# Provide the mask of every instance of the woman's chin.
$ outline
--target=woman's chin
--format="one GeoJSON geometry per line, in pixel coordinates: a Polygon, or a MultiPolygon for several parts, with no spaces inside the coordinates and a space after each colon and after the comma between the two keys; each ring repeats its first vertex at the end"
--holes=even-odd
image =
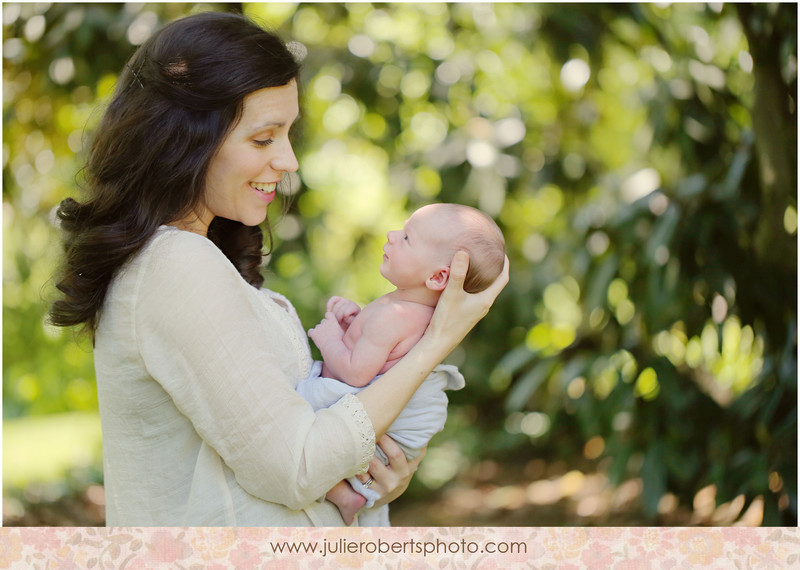
{"type": "Polygon", "coordinates": [[[263,213],[254,213],[247,216],[244,216],[239,220],[243,225],[251,227],[261,225],[267,218],[267,213],[266,208],[263,213]]]}

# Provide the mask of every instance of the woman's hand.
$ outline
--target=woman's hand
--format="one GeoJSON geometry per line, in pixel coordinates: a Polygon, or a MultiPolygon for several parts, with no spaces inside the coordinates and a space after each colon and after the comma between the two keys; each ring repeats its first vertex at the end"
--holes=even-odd
{"type": "Polygon", "coordinates": [[[494,283],[485,290],[479,293],[470,294],[463,290],[463,285],[469,265],[469,258],[467,252],[459,251],[455,255],[451,263],[449,281],[439,300],[426,334],[432,339],[445,343],[448,352],[461,342],[466,335],[487,313],[495,299],[505,286],[509,278],[509,262],[507,257],[502,271],[494,283]]]}
{"type": "Polygon", "coordinates": [[[389,465],[384,465],[382,461],[376,457],[372,458],[368,473],[358,478],[363,479],[372,477],[373,482],[370,488],[378,493],[382,497],[375,503],[375,507],[387,504],[399,497],[407,488],[414,474],[427,450],[426,446],[418,457],[409,462],[406,458],[401,448],[387,435],[383,435],[378,442],[389,459],[389,465]]]}

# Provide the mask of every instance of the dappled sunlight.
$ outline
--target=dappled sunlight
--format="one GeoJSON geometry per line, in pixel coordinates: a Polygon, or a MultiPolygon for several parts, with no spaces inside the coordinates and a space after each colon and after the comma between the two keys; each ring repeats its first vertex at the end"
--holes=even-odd
{"type": "Polygon", "coordinates": [[[727,406],[737,397],[750,387],[762,370],[764,341],[762,337],[755,334],[753,328],[749,325],[742,326],[737,316],[726,316],[727,305],[722,297],[717,295],[713,301],[721,307],[715,314],[715,322],[709,321],[704,327],[701,333],[690,338],[683,332],[683,323],[677,323],[668,331],[662,331],[653,337],[653,345],[656,352],[668,358],[676,367],[689,370],[694,380],[720,405],[727,406]]]}
{"type": "Polygon", "coordinates": [[[588,64],[581,59],[571,59],[562,66],[560,74],[561,81],[565,89],[571,92],[577,92],[581,91],[588,81],[591,75],[591,70],[588,64]]]}
{"type": "Polygon", "coordinates": [[[785,231],[791,235],[796,235],[798,228],[798,221],[797,210],[792,206],[787,206],[787,207],[784,213],[784,218],[783,222],[785,231]]]}
{"type": "MultiPolygon", "coordinates": [[[[563,5],[544,3],[263,3],[128,3],[3,3],[3,323],[4,419],[97,409],[91,342],[48,324],[45,314],[55,292],[52,277],[61,248],[55,223],[55,206],[66,196],[79,196],[80,168],[127,59],[161,24],[200,10],[240,10],[282,35],[303,65],[301,114],[292,135],[300,169],[286,178],[285,192],[269,209],[275,247],[262,263],[266,286],[290,298],[305,329],[318,322],[328,296],[343,295],[363,305],[391,288],[378,272],[386,231],[401,227],[411,211],[431,201],[474,205],[495,218],[504,233],[512,279],[491,310],[447,359],[468,377],[466,389],[452,395],[448,425],[430,448],[407,495],[393,508],[398,524],[677,525],[796,524],[796,277],[797,273],[796,124],[797,91],[796,12],[790,5],[698,3],[563,5]],[[503,465],[498,457],[514,458],[520,465],[503,465]]],[[[97,524],[103,500],[98,471],[86,477],[78,470],[52,486],[19,482],[3,506],[10,521],[60,524],[49,510],[95,512],[73,523],[97,524]]],[[[4,464],[22,469],[39,459],[34,454],[22,461],[11,455],[4,464]]]]}
{"type": "Polygon", "coordinates": [[[433,502],[414,502],[401,499],[392,509],[393,524],[400,526],[458,526],[469,520],[469,524],[503,526],[658,526],[662,525],[685,526],[760,526],[763,521],[763,499],[757,498],[745,508],[745,497],[741,495],[728,502],[716,504],[716,487],[708,486],[698,491],[690,505],[680,505],[674,494],[665,494],[658,503],[658,513],[653,518],[640,515],[643,483],[640,478],[628,479],[618,486],[611,485],[607,474],[597,469],[597,465],[582,469],[568,469],[563,462],[546,463],[542,460],[533,460],[521,469],[517,470],[488,461],[478,464],[445,487],[433,502]]]}
{"type": "Polygon", "coordinates": [[[94,483],[69,493],[65,492],[63,485],[45,485],[38,483],[29,483],[21,493],[16,488],[3,494],[3,522],[5,526],[103,526],[105,522],[105,491],[102,485],[94,483]]]}
{"type": "Polygon", "coordinates": [[[3,421],[3,520],[5,525],[42,525],[67,526],[102,525],[105,519],[101,459],[101,433],[99,416],[95,413],[73,412],[3,421]]]}
{"type": "Polygon", "coordinates": [[[635,314],[635,306],[629,297],[629,288],[624,279],[616,278],[609,285],[607,294],[607,298],[609,306],[620,325],[626,325],[632,320],[635,314]]]}
{"type": "Polygon", "coordinates": [[[556,354],[573,343],[576,337],[576,331],[582,320],[582,313],[578,303],[580,295],[580,286],[572,277],[566,277],[560,281],[549,285],[545,289],[542,297],[543,303],[543,309],[540,316],[541,321],[530,330],[526,338],[526,345],[533,351],[540,351],[544,356],[556,354]]]}

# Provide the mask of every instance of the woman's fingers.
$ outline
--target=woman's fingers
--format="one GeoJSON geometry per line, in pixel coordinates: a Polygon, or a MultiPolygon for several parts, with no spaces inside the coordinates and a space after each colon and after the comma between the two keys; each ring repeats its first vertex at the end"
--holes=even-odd
{"type": "Polygon", "coordinates": [[[406,458],[401,448],[389,436],[385,435],[379,440],[379,444],[384,451],[389,461],[389,465],[385,465],[375,456],[370,464],[369,474],[374,480],[371,488],[380,494],[381,498],[375,505],[387,504],[397,498],[406,490],[419,463],[419,458],[409,462],[406,458]]]}
{"type": "Polygon", "coordinates": [[[384,434],[380,439],[378,443],[386,455],[389,461],[388,467],[396,471],[403,471],[408,469],[408,463],[402,448],[389,436],[384,434]]]}
{"type": "Polygon", "coordinates": [[[409,468],[413,476],[414,472],[415,473],[419,466],[427,451],[427,446],[423,448],[418,456],[408,462],[409,468]]]}
{"type": "Polygon", "coordinates": [[[497,279],[484,291],[492,295],[493,299],[497,297],[509,281],[510,263],[508,258],[506,255],[504,262],[504,267],[497,279]]]}
{"type": "Polygon", "coordinates": [[[449,279],[446,289],[461,291],[463,290],[463,286],[469,266],[469,256],[467,252],[461,250],[456,252],[451,262],[449,279]]]}
{"type": "Polygon", "coordinates": [[[493,283],[486,289],[479,293],[466,293],[463,289],[463,285],[469,266],[469,255],[463,251],[458,251],[454,256],[450,268],[450,276],[448,284],[444,291],[440,300],[455,302],[485,304],[489,307],[508,282],[510,266],[508,256],[505,257],[503,269],[493,283]]]}
{"type": "Polygon", "coordinates": [[[469,263],[468,255],[464,252],[459,252],[454,256],[451,266],[450,282],[441,295],[428,329],[429,333],[435,338],[440,339],[452,348],[460,342],[477,322],[487,314],[496,298],[508,282],[509,274],[509,262],[506,256],[503,270],[495,281],[485,290],[479,293],[468,293],[463,290],[463,282],[469,263]]]}

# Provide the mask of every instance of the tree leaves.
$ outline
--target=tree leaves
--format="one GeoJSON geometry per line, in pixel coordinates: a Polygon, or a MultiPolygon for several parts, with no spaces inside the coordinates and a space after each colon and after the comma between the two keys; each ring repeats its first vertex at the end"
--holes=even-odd
{"type": "MultiPolygon", "coordinates": [[[[306,51],[303,102],[304,135],[298,149],[302,186],[276,229],[276,246],[268,267],[268,286],[289,295],[307,327],[318,319],[324,298],[335,293],[366,302],[387,290],[376,269],[385,232],[401,224],[411,210],[430,201],[460,202],[480,207],[496,217],[506,235],[512,280],[491,311],[450,359],[470,373],[466,389],[453,397],[451,416],[468,418],[456,433],[442,434],[475,458],[496,454],[521,460],[583,448],[585,438],[601,437],[614,481],[641,475],[650,514],[665,491],[685,499],[713,480],[721,496],[744,493],[749,504],[761,493],[774,523],[796,524],[796,209],[796,9],[791,5],[619,4],[354,4],[244,5],[244,9],[302,45],[306,51]],[[740,344],[738,353],[764,359],[749,388],[723,407],[706,394],[725,379],[701,359],[703,333],[724,339],[725,323],[750,328],[762,354],[740,344]],[[533,439],[507,433],[504,421],[513,413],[547,415],[552,430],[533,439]],[[651,368],[659,389],[636,395],[637,377],[651,368]],[[704,436],[714,429],[727,452],[710,453],[704,436]],[[780,491],[763,490],[770,473],[779,473],[785,484],[780,491]],[[578,424],[585,432],[556,432],[561,426],[578,424]]],[[[55,4],[4,4],[4,411],[7,416],[95,407],[81,386],[92,381],[90,351],[76,352],[72,336],[41,324],[58,247],[49,212],[61,198],[77,193],[75,176],[105,95],[137,42],[150,28],[200,8],[193,4],[55,4]]],[[[222,11],[239,5],[209,5],[222,11]]]]}

